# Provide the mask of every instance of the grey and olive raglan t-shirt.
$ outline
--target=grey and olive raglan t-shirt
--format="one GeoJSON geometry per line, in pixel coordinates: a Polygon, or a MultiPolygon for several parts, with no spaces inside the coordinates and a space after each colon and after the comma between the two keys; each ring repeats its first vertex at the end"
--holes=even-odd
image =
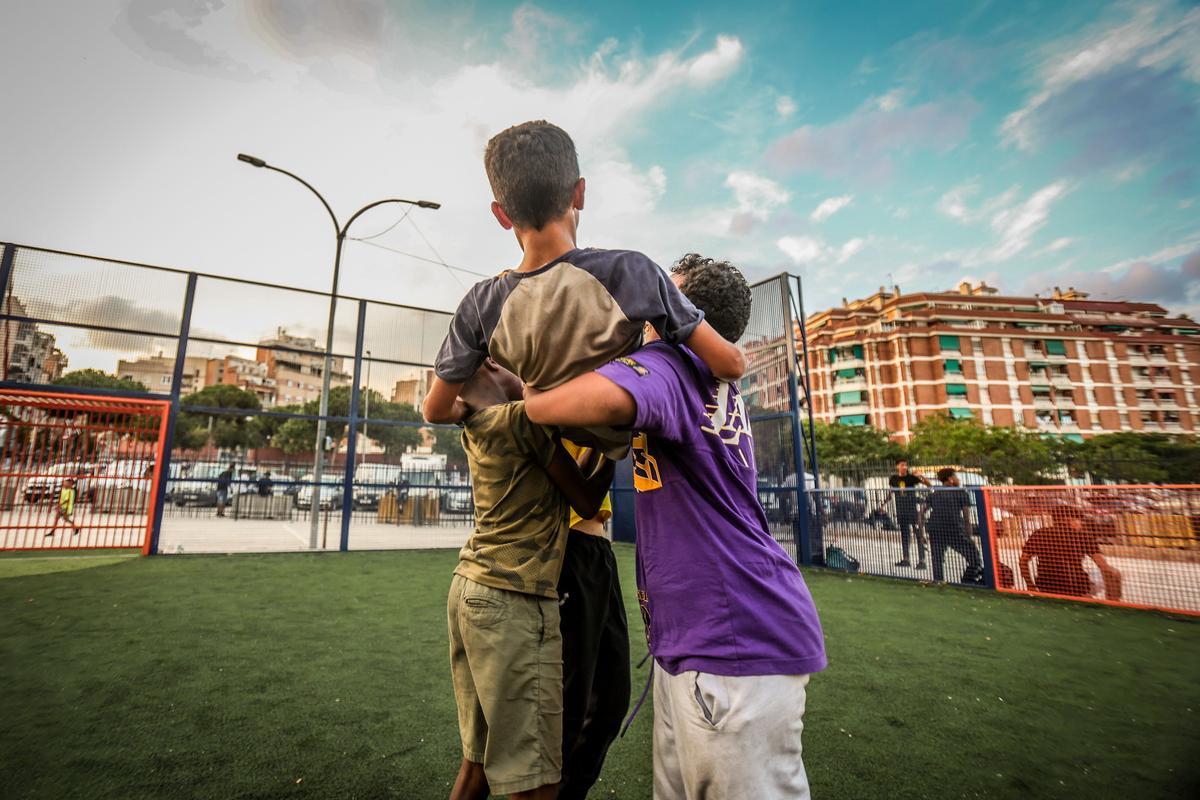
{"type": "Polygon", "coordinates": [[[435,360],[436,376],[449,383],[465,383],[488,355],[532,386],[546,391],[636,349],[641,343],[644,324],[649,322],[663,340],[674,345],[687,340],[704,316],[671,282],[665,272],[647,256],[636,251],[575,249],[531,272],[508,271],[475,284],[457,309],[448,334],[435,360]]]}
{"type": "Polygon", "coordinates": [[[555,599],[568,536],[568,504],[546,471],[557,447],[549,431],[527,419],[522,400],[481,409],[465,420],[461,441],[470,466],[475,510],[475,530],[461,551],[455,573],[486,586],[555,599]]]}

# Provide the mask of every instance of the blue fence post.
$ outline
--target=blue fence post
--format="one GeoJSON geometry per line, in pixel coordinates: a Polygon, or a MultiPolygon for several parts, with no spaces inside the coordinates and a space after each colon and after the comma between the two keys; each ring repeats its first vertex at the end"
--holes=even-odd
{"type": "Polygon", "coordinates": [[[632,455],[616,463],[611,493],[613,509],[612,526],[612,537],[614,541],[636,542],[636,522],[634,506],[633,469],[632,455]]]}
{"type": "Polygon", "coordinates": [[[972,490],[975,496],[977,524],[984,567],[984,586],[991,590],[996,590],[996,571],[992,553],[991,540],[992,536],[990,514],[985,502],[985,492],[979,488],[972,490]]]}
{"type": "Polygon", "coordinates": [[[161,477],[156,492],[154,518],[151,538],[150,555],[158,554],[162,520],[168,485],[170,481],[170,465],[173,446],[173,437],[180,406],[180,399],[190,328],[197,278],[197,273],[189,273],[185,293],[172,380],[170,403],[162,463],[159,468],[161,477]]]}
{"type": "Polygon", "coordinates": [[[346,461],[343,478],[342,513],[339,549],[342,553],[348,551],[349,535],[354,503],[353,486],[354,481],[359,415],[361,370],[367,305],[365,300],[358,300],[358,307],[353,376],[349,414],[346,461]]]}
{"type": "MultiPolygon", "coordinates": [[[[3,304],[0,308],[0,313],[8,314],[11,310],[7,301],[10,296],[9,287],[11,279],[13,263],[15,258],[16,246],[5,242],[0,260],[0,296],[3,300],[3,304]]],[[[8,369],[4,369],[5,375],[8,369]]]]}

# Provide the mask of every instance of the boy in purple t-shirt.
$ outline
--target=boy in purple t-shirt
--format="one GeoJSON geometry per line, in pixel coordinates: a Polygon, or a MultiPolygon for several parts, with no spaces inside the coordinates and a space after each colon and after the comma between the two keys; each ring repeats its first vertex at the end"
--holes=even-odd
{"type": "MultiPolygon", "coordinates": [[[[642,349],[547,392],[528,397],[526,411],[539,424],[631,426],[636,432],[634,440],[639,599],[646,617],[649,645],[655,660],[655,798],[808,798],[808,784],[800,752],[808,676],[826,667],[823,636],[815,607],[799,570],[773,538],[757,496],[757,480],[750,429],[737,387],[716,379],[700,359],[686,349],[653,340],[642,349]]],[[[689,254],[674,267],[672,279],[725,339],[736,342],[749,320],[750,292],[740,273],[729,264],[689,254]]]]}

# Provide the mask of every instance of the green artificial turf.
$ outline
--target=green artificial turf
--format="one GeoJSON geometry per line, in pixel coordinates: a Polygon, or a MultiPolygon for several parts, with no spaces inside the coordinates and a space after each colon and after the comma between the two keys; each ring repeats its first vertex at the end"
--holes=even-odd
{"type": "MultiPolygon", "coordinates": [[[[0,579],[0,795],[6,798],[438,798],[447,796],[460,756],[446,654],[445,599],[454,551],[307,555],[172,556],[136,559],[77,571],[0,579]]],[[[809,572],[808,579],[825,624],[831,667],[810,683],[804,757],[816,798],[1196,797],[1200,782],[1200,622],[1151,613],[999,596],[984,592],[809,572]]],[[[616,743],[593,797],[651,798],[651,716],[649,703],[626,738],[616,743]]],[[[618,545],[637,660],[644,654],[640,618],[632,601],[632,549],[618,545]]],[[[635,671],[635,696],[646,674],[635,671]]]]}

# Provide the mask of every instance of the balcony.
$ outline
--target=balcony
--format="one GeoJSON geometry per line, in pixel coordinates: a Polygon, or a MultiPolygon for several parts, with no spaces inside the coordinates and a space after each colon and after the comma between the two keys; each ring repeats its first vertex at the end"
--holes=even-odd
{"type": "Polygon", "coordinates": [[[1035,409],[1051,409],[1055,408],[1055,404],[1053,398],[1047,395],[1035,395],[1033,399],[1033,405],[1035,409]]]}
{"type": "Polygon", "coordinates": [[[866,369],[865,359],[858,357],[849,356],[847,357],[841,357],[831,364],[831,369],[835,372],[844,369],[866,369]]]}
{"type": "Polygon", "coordinates": [[[867,382],[865,376],[841,377],[834,373],[833,385],[835,386],[837,391],[852,391],[856,390],[863,391],[867,390],[867,382]]]}
{"type": "Polygon", "coordinates": [[[1076,403],[1073,396],[1058,396],[1054,398],[1055,404],[1058,408],[1076,408],[1076,403]]]}
{"type": "Polygon", "coordinates": [[[1075,385],[1069,375],[1052,375],[1050,381],[1053,386],[1060,387],[1071,388],[1075,385]]]}
{"type": "Polygon", "coordinates": [[[1173,382],[1169,374],[1158,374],[1153,377],[1153,383],[1157,385],[1173,385],[1173,382]]]}
{"type": "Polygon", "coordinates": [[[1159,353],[1151,352],[1148,357],[1148,360],[1152,363],[1162,364],[1169,363],[1165,353],[1159,353]]]}
{"type": "Polygon", "coordinates": [[[835,415],[839,417],[843,416],[867,414],[870,410],[869,404],[864,402],[858,403],[835,405],[834,410],[835,415]]]}
{"type": "Polygon", "coordinates": [[[1149,360],[1145,354],[1139,351],[1133,350],[1129,350],[1126,357],[1127,361],[1131,364],[1138,365],[1143,365],[1147,364],[1149,360]]]}
{"type": "Polygon", "coordinates": [[[1134,373],[1132,380],[1132,384],[1135,386],[1144,387],[1152,386],[1154,383],[1154,379],[1147,375],[1142,375],[1134,373]]]}
{"type": "Polygon", "coordinates": [[[1165,410],[1171,410],[1173,411],[1181,409],[1176,399],[1172,397],[1173,398],[1160,398],[1157,400],[1158,408],[1165,410]]]}
{"type": "Polygon", "coordinates": [[[1140,398],[1138,402],[1138,408],[1148,410],[1159,410],[1159,405],[1154,399],[1140,398]]]}

